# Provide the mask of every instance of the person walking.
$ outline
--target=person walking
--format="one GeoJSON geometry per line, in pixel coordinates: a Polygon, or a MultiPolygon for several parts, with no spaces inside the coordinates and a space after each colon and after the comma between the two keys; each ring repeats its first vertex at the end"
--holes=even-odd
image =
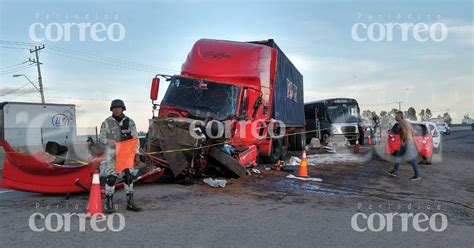
{"type": "Polygon", "coordinates": [[[400,148],[396,154],[394,168],[389,173],[392,177],[396,177],[399,169],[402,157],[406,155],[410,162],[412,166],[414,172],[414,176],[409,180],[420,180],[421,178],[420,176],[417,162],[415,158],[415,152],[414,154],[415,145],[413,140],[414,130],[409,122],[403,118],[403,112],[399,111],[396,114],[395,118],[398,123],[398,133],[400,137],[400,148]]]}

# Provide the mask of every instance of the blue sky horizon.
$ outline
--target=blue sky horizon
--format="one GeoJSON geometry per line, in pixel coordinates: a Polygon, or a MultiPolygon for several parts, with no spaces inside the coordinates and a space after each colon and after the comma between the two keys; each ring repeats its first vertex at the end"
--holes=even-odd
{"type": "MultiPolygon", "coordinates": [[[[472,1],[369,1],[365,2],[345,1],[141,1],[101,1],[0,1],[0,101],[40,101],[32,85],[17,89],[27,83],[24,77],[11,77],[15,74],[25,74],[33,81],[37,81],[36,68],[23,62],[32,57],[29,42],[45,44],[40,56],[46,98],[48,102],[77,104],[77,125],[81,127],[97,127],[110,113],[108,108],[110,99],[121,98],[127,102],[127,114],[133,118],[141,131],[146,131],[151,113],[149,90],[152,77],[157,73],[179,74],[180,68],[195,41],[206,38],[248,41],[273,38],[304,76],[305,102],[332,97],[355,97],[361,105],[361,110],[370,109],[378,112],[398,107],[397,101],[402,101],[402,110],[412,106],[418,111],[429,107],[435,116],[449,110],[454,123],[459,123],[465,113],[474,118],[473,56],[474,36],[472,1]],[[389,23],[423,23],[430,27],[439,22],[447,27],[447,37],[441,41],[416,41],[409,30],[409,39],[403,42],[399,28],[393,29],[393,41],[357,41],[351,32],[356,23],[383,25],[389,23]],[[45,38],[45,31],[37,26],[33,35],[43,37],[44,41],[36,41],[29,30],[34,23],[62,25],[69,23],[103,23],[106,27],[113,23],[121,23],[125,32],[122,40],[116,41],[106,37],[104,41],[94,40],[88,29],[82,42],[77,26],[71,27],[70,42],[63,38],[56,41],[45,38]]],[[[166,90],[166,83],[160,86],[160,100],[166,90]]],[[[364,29],[358,29],[358,36],[368,36],[364,29]]],[[[51,37],[60,37],[56,32],[51,37]]],[[[422,36],[428,37],[428,30],[422,36]]]]}

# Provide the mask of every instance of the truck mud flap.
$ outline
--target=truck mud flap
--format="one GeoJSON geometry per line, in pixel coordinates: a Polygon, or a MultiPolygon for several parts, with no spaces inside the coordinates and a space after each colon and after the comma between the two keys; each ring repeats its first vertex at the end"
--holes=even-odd
{"type": "Polygon", "coordinates": [[[209,153],[209,157],[211,157],[216,160],[219,164],[219,165],[223,167],[232,173],[237,178],[242,176],[246,174],[246,169],[240,164],[238,160],[226,153],[222,151],[216,147],[212,147],[209,153]]]}
{"type": "Polygon", "coordinates": [[[175,177],[182,173],[185,169],[191,166],[189,157],[196,153],[200,153],[200,149],[192,150],[200,147],[201,141],[191,136],[186,125],[186,123],[184,124],[166,120],[158,120],[151,124],[148,136],[153,144],[157,140],[162,151],[166,151],[162,154],[168,162],[169,169],[170,169],[175,177]],[[187,150],[185,152],[181,149],[187,150]]]}
{"type": "MultiPolygon", "coordinates": [[[[165,153],[163,154],[165,158],[168,162],[169,167],[171,170],[174,176],[176,177],[185,169],[190,166],[190,164],[184,153],[180,151],[176,151],[178,152],[171,152],[165,153]]],[[[178,141],[177,143],[175,139],[170,139],[160,143],[163,150],[167,151],[175,149],[178,147],[178,141]]]]}

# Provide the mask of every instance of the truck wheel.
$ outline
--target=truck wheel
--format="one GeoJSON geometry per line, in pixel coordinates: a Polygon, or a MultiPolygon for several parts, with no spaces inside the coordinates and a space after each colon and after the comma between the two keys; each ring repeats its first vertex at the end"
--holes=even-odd
{"type": "Polygon", "coordinates": [[[304,133],[299,134],[295,135],[295,139],[296,143],[295,145],[296,151],[303,151],[301,150],[305,149],[306,143],[306,134],[304,133]]]}
{"type": "Polygon", "coordinates": [[[322,139],[321,140],[324,145],[327,145],[329,141],[329,134],[326,132],[325,131],[322,135],[322,139]]]}
{"type": "Polygon", "coordinates": [[[288,150],[293,151],[297,150],[296,149],[296,138],[295,136],[297,135],[289,135],[288,138],[288,148],[289,146],[288,150]]]}
{"type": "Polygon", "coordinates": [[[285,160],[287,156],[288,152],[288,148],[289,144],[288,143],[288,139],[286,138],[282,138],[282,142],[281,155],[280,160],[285,160]]]}
{"type": "Polygon", "coordinates": [[[270,154],[270,156],[266,157],[265,158],[265,162],[273,164],[277,162],[281,158],[282,154],[282,146],[283,144],[282,139],[272,139],[272,146],[270,154]]]}

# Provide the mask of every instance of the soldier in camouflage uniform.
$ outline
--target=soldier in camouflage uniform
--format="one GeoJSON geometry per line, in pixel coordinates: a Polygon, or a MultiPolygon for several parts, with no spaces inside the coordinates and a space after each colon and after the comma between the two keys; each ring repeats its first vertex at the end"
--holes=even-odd
{"type": "MultiPolygon", "coordinates": [[[[106,197],[105,212],[109,214],[115,212],[113,200],[113,196],[115,189],[115,184],[117,177],[115,155],[115,143],[118,142],[128,140],[134,138],[138,138],[138,135],[134,121],[122,113],[126,110],[125,103],[121,100],[117,99],[112,101],[110,108],[112,112],[112,116],[108,117],[102,124],[100,129],[99,142],[106,146],[106,171],[105,169],[106,183],[105,187],[106,193],[106,197]]],[[[140,211],[141,209],[134,203],[133,192],[133,180],[132,169],[124,169],[124,176],[125,190],[127,197],[127,210],[134,211],[140,211]]],[[[135,158],[135,164],[139,163],[139,145],[138,143],[135,158]]]]}

